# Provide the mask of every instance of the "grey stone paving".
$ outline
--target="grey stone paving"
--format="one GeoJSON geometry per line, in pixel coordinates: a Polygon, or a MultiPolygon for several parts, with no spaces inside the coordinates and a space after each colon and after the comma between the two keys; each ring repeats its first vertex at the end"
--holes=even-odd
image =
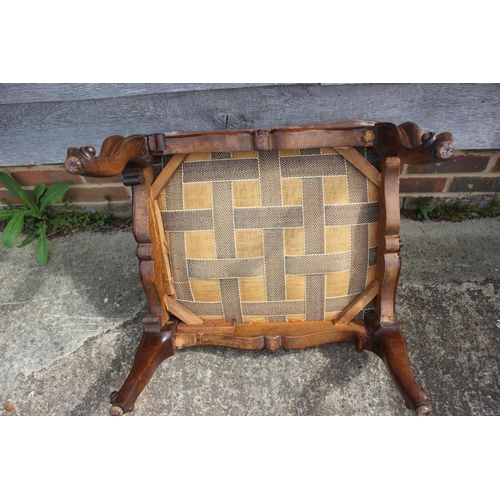
{"type": "MultiPolygon", "coordinates": [[[[137,273],[136,244],[130,231],[109,234],[81,233],[50,241],[50,260],[45,268],[40,268],[35,259],[33,245],[20,249],[0,248],[0,415],[107,415],[110,392],[118,389],[128,373],[141,333],[141,317],[146,312],[145,298],[137,273]],[[9,403],[15,407],[11,413],[4,410],[9,403]]],[[[433,396],[433,415],[500,415],[500,386],[499,381],[500,329],[495,324],[500,318],[500,219],[482,219],[459,223],[402,221],[403,267],[397,303],[398,318],[408,344],[410,362],[416,378],[433,396]]],[[[411,415],[389,378],[381,361],[370,352],[356,353],[351,344],[335,344],[301,351],[246,352],[217,348],[195,348],[181,351],[162,364],[137,402],[134,415],[411,415]]]]}

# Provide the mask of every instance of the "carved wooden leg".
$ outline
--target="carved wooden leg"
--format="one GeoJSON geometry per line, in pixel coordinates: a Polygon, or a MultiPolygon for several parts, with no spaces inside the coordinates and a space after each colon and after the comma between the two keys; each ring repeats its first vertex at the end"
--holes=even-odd
{"type": "Polygon", "coordinates": [[[144,332],[141,342],[137,350],[131,370],[126,380],[120,390],[111,394],[111,401],[112,406],[109,413],[113,416],[120,416],[125,413],[133,411],[135,402],[149,381],[160,364],[174,353],[172,337],[172,329],[169,330],[156,332],[144,332]]]}
{"type": "Polygon", "coordinates": [[[378,355],[383,361],[395,385],[403,397],[408,407],[414,410],[417,416],[422,416],[430,415],[430,397],[427,391],[419,386],[415,380],[409,365],[406,343],[400,328],[398,324],[384,325],[380,325],[376,314],[371,313],[366,316],[365,321],[369,330],[369,337],[364,340],[362,347],[371,351],[378,355]]]}

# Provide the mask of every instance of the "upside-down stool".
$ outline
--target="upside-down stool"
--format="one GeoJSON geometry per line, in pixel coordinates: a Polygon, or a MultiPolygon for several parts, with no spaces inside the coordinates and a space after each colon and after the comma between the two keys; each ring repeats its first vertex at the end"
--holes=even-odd
{"type": "Polygon", "coordinates": [[[430,396],[417,384],[410,369],[406,344],[395,315],[395,297],[400,268],[400,235],[399,173],[403,163],[441,162],[453,156],[451,133],[421,135],[419,127],[410,121],[399,126],[390,123],[350,121],[266,129],[171,133],[107,137],[97,157],[94,147],[69,148],[65,166],[70,173],[93,176],[114,176],[123,171],[123,184],[133,187],[133,231],[137,244],[140,276],[150,312],[143,319],[143,335],[130,372],[121,389],[111,394],[111,416],[132,412],[136,400],[160,364],[179,349],[204,345],[251,350],[297,349],[337,342],[353,342],[358,353],[367,348],[381,358],[408,407],[418,415],[430,414],[430,396]]]}

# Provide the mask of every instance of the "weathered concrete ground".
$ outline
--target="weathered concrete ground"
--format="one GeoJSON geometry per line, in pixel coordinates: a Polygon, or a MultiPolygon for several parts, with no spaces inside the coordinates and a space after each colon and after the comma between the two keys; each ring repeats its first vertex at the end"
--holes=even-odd
{"type": "MultiPolygon", "coordinates": [[[[141,319],[145,311],[145,298],[138,278],[134,239],[130,232],[117,232],[110,234],[82,233],[50,241],[50,261],[41,269],[36,262],[33,247],[0,250],[0,408],[3,415],[107,415],[110,392],[119,388],[127,375],[141,335],[141,319]],[[10,404],[14,406],[11,413],[4,409],[10,404]]],[[[416,378],[433,395],[433,415],[500,415],[500,329],[495,325],[500,316],[500,219],[482,219],[459,223],[402,221],[403,267],[397,303],[399,320],[407,341],[411,365],[416,378]]],[[[336,344],[301,351],[245,352],[214,348],[195,348],[181,351],[162,364],[137,402],[134,415],[411,415],[389,378],[381,361],[370,352],[356,353],[351,344],[336,344]]]]}

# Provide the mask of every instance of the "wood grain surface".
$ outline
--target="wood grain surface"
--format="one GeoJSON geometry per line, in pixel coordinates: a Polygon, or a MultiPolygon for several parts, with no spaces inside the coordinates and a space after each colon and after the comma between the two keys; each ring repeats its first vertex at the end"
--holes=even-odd
{"type": "Polygon", "coordinates": [[[341,120],[368,120],[387,121],[397,124],[411,120],[420,125],[422,132],[453,132],[455,149],[500,149],[500,84],[366,84],[332,85],[306,84],[258,86],[231,88],[206,88],[201,90],[194,87],[157,87],[122,87],[118,84],[103,84],[99,87],[87,88],[79,94],[81,98],[73,98],[70,89],[58,84],[50,91],[25,87],[14,92],[7,83],[0,86],[0,137],[0,166],[63,163],[68,147],[90,145],[99,150],[104,139],[111,135],[150,134],[160,132],[217,130],[283,126],[295,124],[341,120]]]}
{"type": "Polygon", "coordinates": [[[14,84],[0,84],[0,104],[8,104],[38,102],[69,101],[94,99],[113,98],[119,97],[200,90],[226,89],[278,85],[283,84],[257,83],[35,83],[31,84],[25,83],[16,83],[14,84]]]}

